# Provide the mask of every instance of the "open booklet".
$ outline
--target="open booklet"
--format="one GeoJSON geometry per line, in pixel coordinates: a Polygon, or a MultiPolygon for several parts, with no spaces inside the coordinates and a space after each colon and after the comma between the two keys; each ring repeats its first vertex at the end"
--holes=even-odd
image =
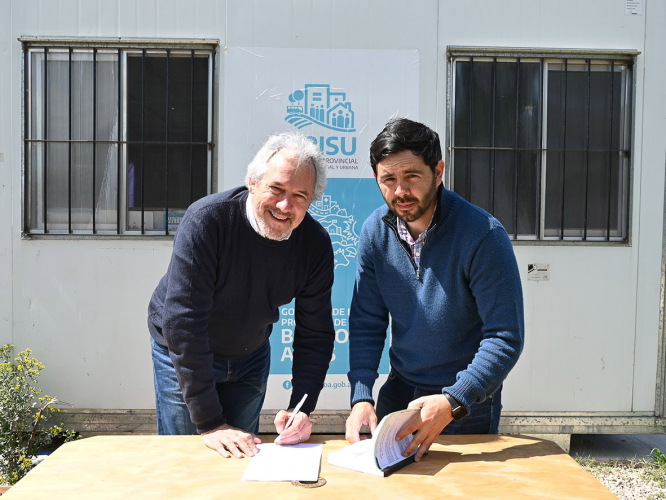
{"type": "Polygon", "coordinates": [[[396,435],[414,418],[418,415],[419,409],[407,409],[386,415],[378,425],[371,439],[363,440],[329,454],[328,459],[329,464],[380,476],[386,476],[414,461],[415,449],[408,458],[402,455],[413,439],[411,434],[399,441],[395,440],[396,435]]]}

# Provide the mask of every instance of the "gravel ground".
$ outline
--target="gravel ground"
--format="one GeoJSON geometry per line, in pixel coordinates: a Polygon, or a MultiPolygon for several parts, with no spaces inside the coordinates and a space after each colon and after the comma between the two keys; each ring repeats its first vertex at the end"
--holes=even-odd
{"type": "Polygon", "coordinates": [[[650,458],[646,458],[638,460],[620,460],[598,461],[590,458],[576,457],[577,462],[586,470],[592,474],[616,496],[620,499],[666,499],[666,470],[657,466],[650,458]]]}

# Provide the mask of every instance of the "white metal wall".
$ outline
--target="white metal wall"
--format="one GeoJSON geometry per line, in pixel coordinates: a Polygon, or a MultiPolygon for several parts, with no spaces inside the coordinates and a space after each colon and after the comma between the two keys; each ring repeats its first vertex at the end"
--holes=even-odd
{"type": "Polygon", "coordinates": [[[653,408],[654,395],[652,389],[656,371],[654,360],[657,354],[659,320],[657,312],[660,298],[660,262],[663,245],[664,187],[664,170],[666,150],[666,134],[664,130],[666,123],[666,95],[663,88],[666,77],[666,54],[664,50],[666,35],[666,3],[652,0],[647,7],[642,86],[643,100],[636,103],[642,108],[642,120],[641,135],[636,134],[636,154],[635,162],[639,164],[634,175],[636,201],[633,206],[638,213],[634,218],[636,224],[638,259],[636,307],[636,338],[634,358],[634,392],[633,409],[637,411],[653,408]]]}
{"type": "MultiPolygon", "coordinates": [[[[0,2],[9,15],[0,17],[0,23],[7,22],[8,29],[2,31],[2,41],[0,81],[8,81],[7,91],[0,94],[1,108],[11,110],[11,120],[0,120],[1,142],[11,149],[11,180],[11,201],[7,200],[13,227],[5,226],[5,217],[0,217],[0,249],[11,242],[12,254],[13,312],[13,332],[3,328],[2,335],[21,349],[29,346],[46,366],[42,375],[44,391],[80,408],[128,409],[154,408],[152,370],[146,312],[150,295],[167,268],[172,248],[172,241],[97,239],[27,241],[20,239],[21,217],[21,48],[17,38],[24,35],[49,36],[204,38],[225,39],[225,3],[212,0],[168,2],[146,1],[85,1],[71,0],[13,1],[0,2]]],[[[0,175],[6,174],[0,163],[0,175]]]]}
{"type": "Polygon", "coordinates": [[[16,128],[20,134],[20,124],[13,126],[11,118],[14,114],[11,107],[21,108],[19,104],[12,99],[13,94],[11,90],[13,80],[10,53],[12,45],[11,14],[11,4],[7,2],[0,2],[0,69],[0,103],[0,122],[0,153],[3,161],[0,161],[0,335],[0,346],[12,341],[12,254],[13,234],[12,229],[13,211],[21,206],[14,203],[14,199],[12,187],[12,179],[20,170],[14,167],[20,167],[20,148],[12,145],[12,136],[12,128],[16,128]],[[15,148],[19,155],[19,159],[15,162],[10,151],[15,148]]]}
{"type": "MultiPolygon", "coordinates": [[[[46,391],[81,408],[153,408],[152,375],[145,310],[153,288],[166,269],[172,246],[170,241],[101,239],[57,240],[21,240],[21,50],[17,36],[65,36],[217,38],[225,46],[320,48],[414,49],[420,52],[420,119],[446,134],[446,46],[453,45],[612,49],[635,49],[641,51],[636,68],[636,95],[633,154],[631,246],[518,244],[514,247],[524,279],[528,263],[550,263],[551,282],[524,282],[527,336],[525,352],[505,387],[504,408],[513,411],[541,411],[654,412],[662,246],[666,105],[664,94],[666,26],[666,5],[646,0],[644,16],[625,16],[624,2],[564,0],[455,1],[343,0],[168,1],[110,0],[94,1],[12,0],[0,2],[0,145],[0,194],[0,342],[13,342],[18,348],[31,347],[45,364],[44,385],[46,391]],[[345,37],[334,37],[334,26],[344,26],[345,37]]],[[[244,165],[219,165],[219,169],[244,169],[244,165]]],[[[223,137],[223,122],[218,123],[218,138],[223,137]]],[[[218,81],[220,95],[224,93],[221,77],[218,81]]]]}
{"type": "MultiPolygon", "coordinates": [[[[637,61],[632,184],[631,246],[604,247],[594,246],[524,245],[520,243],[514,246],[523,278],[528,263],[550,263],[551,282],[523,282],[526,306],[526,347],[519,364],[509,377],[504,394],[505,409],[516,411],[541,411],[654,412],[660,290],[661,236],[663,211],[665,138],[660,124],[666,117],[666,104],[658,83],[664,80],[664,4],[648,0],[643,17],[626,15],[624,2],[573,1],[559,2],[529,2],[517,0],[492,2],[476,1],[462,3],[440,2],[439,43],[440,54],[449,45],[468,45],[553,48],[634,49],[642,52],[637,61]]],[[[438,130],[445,130],[445,115],[438,112],[438,130]]],[[[446,87],[442,83],[438,87],[440,103],[445,97],[446,87]]],[[[445,68],[439,65],[439,82],[445,81],[445,68]]]]}

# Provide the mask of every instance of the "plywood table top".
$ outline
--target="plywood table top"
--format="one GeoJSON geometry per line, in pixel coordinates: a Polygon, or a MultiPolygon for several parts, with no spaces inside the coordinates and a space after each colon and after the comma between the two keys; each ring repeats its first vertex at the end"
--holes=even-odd
{"type": "MultiPolygon", "coordinates": [[[[206,447],[199,436],[99,436],[80,440],[63,445],[2,496],[2,500],[67,498],[72,499],[142,498],[161,499],[170,498],[205,499],[224,498],[238,500],[261,498],[268,500],[303,498],[367,499],[414,498],[483,498],[614,499],[613,495],[553,442],[528,437],[495,435],[440,436],[422,462],[412,464],[386,478],[377,477],[328,465],[327,454],[346,445],[342,436],[312,436],[311,442],[325,443],[320,474],[327,482],[323,487],[307,489],[287,482],[269,483],[242,482],[241,478],[249,459],[225,459],[206,447]]],[[[265,442],[271,442],[274,436],[261,436],[265,442]]]]}

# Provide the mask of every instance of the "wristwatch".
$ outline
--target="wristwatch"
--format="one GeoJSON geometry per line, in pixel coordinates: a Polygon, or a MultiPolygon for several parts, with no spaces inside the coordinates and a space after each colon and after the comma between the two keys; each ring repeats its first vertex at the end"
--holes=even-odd
{"type": "Polygon", "coordinates": [[[452,410],[452,415],[454,420],[460,420],[468,415],[468,412],[465,407],[452,396],[445,392],[444,395],[450,403],[452,410]]]}

